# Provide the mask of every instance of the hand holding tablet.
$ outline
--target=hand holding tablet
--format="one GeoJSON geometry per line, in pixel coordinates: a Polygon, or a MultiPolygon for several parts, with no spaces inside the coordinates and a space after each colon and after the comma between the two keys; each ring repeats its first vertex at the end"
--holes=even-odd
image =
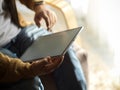
{"type": "Polygon", "coordinates": [[[58,56],[63,56],[68,48],[72,43],[74,41],[78,34],[82,29],[82,27],[77,27],[79,28],[75,28],[59,32],[55,33],[49,35],[41,36],[34,41],[33,43],[25,52],[21,57],[22,60],[25,61],[29,61],[27,62],[33,61],[38,59],[43,58],[47,56],[53,57],[58,56]]]}

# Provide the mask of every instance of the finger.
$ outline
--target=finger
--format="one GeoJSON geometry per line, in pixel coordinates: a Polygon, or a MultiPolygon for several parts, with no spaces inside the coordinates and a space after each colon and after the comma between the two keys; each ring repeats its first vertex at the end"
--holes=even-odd
{"type": "Polygon", "coordinates": [[[56,66],[59,67],[63,61],[64,60],[64,56],[59,56],[57,57],[56,56],[55,62],[57,58],[58,59],[59,59],[59,65],[56,66]]]}
{"type": "Polygon", "coordinates": [[[55,69],[62,63],[63,59],[61,58],[54,58],[52,59],[53,63],[51,64],[49,64],[45,66],[46,70],[44,71],[50,71],[55,69]]]}
{"type": "Polygon", "coordinates": [[[43,58],[45,59],[38,60],[33,62],[34,66],[35,67],[39,67],[39,68],[44,66],[48,64],[49,62],[48,58],[43,58]]]}
{"type": "Polygon", "coordinates": [[[47,28],[48,31],[51,32],[52,32],[52,29],[47,28]]]}
{"type": "Polygon", "coordinates": [[[35,61],[32,63],[30,68],[34,74],[35,75],[41,75],[46,74],[48,73],[44,70],[45,66],[49,64],[50,63],[52,62],[49,61],[50,57],[48,57],[40,60],[35,61]]]}
{"type": "Polygon", "coordinates": [[[49,27],[50,22],[49,17],[49,13],[48,15],[49,11],[45,10],[45,11],[39,13],[39,17],[40,15],[45,21],[47,28],[49,27]]]}
{"type": "Polygon", "coordinates": [[[43,18],[45,21],[47,28],[48,28],[50,24],[50,20],[48,15],[44,15],[43,18]]]}
{"type": "Polygon", "coordinates": [[[54,23],[54,17],[52,13],[49,14],[50,23],[48,27],[49,32],[50,31],[54,23]]]}
{"type": "Polygon", "coordinates": [[[54,13],[52,12],[51,12],[47,15],[49,15],[50,23],[47,29],[49,31],[51,31],[51,29],[54,25],[56,22],[56,18],[54,13]]]}
{"type": "Polygon", "coordinates": [[[46,23],[47,29],[49,32],[50,23],[51,25],[51,16],[49,11],[46,11],[46,17],[44,19],[46,23]]]}
{"type": "Polygon", "coordinates": [[[64,57],[65,56],[55,56],[57,57],[53,57],[52,60],[54,62],[58,62],[58,60],[63,61],[64,57]]]}
{"type": "Polygon", "coordinates": [[[51,18],[51,22],[50,29],[54,26],[57,20],[57,18],[55,14],[55,13],[52,12],[51,15],[52,13],[51,18]]]}
{"type": "Polygon", "coordinates": [[[50,56],[48,56],[46,57],[48,62],[51,63],[52,63],[52,60],[50,56]]]}
{"type": "Polygon", "coordinates": [[[39,69],[44,67],[47,63],[46,59],[41,59],[43,60],[40,60],[32,62],[30,69],[33,73],[35,75],[39,74],[39,69]]]}
{"type": "MultiPolygon", "coordinates": [[[[47,57],[47,59],[49,63],[41,67],[38,67],[39,68],[39,70],[36,71],[37,74],[39,74],[39,75],[45,75],[45,74],[48,74],[55,70],[58,64],[57,65],[55,65],[56,62],[53,62],[54,60],[56,60],[56,59],[58,60],[57,62],[57,64],[60,58],[58,59],[56,58],[47,57]],[[38,72],[41,71],[41,73],[38,72]],[[41,68],[41,69],[40,69],[41,68]]],[[[36,69],[34,70],[34,73],[36,69]]]]}
{"type": "Polygon", "coordinates": [[[34,20],[36,25],[39,27],[41,26],[41,22],[42,18],[39,16],[35,15],[35,16],[34,20]]]}
{"type": "Polygon", "coordinates": [[[36,22],[35,22],[38,27],[42,26],[41,25],[40,21],[36,20],[36,22]]]}

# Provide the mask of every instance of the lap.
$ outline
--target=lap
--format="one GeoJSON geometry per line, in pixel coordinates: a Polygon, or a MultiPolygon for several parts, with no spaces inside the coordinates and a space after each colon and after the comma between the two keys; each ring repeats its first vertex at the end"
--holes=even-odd
{"type": "Polygon", "coordinates": [[[81,65],[78,59],[75,54],[75,53],[71,47],[70,47],[66,53],[64,59],[63,63],[61,65],[58,69],[55,70],[53,74],[54,74],[55,82],[56,80],[57,87],[59,87],[59,90],[87,90],[86,87],[87,89],[86,84],[86,82],[83,72],[81,65]],[[62,85],[61,86],[61,87],[58,86],[62,85]]]}
{"type": "Polygon", "coordinates": [[[44,90],[43,87],[43,86],[39,78],[39,77],[36,76],[36,77],[30,79],[22,80],[19,81],[14,83],[10,83],[8,84],[9,83],[6,84],[0,83],[0,90],[44,90]]]}
{"type": "MultiPolygon", "coordinates": [[[[37,75],[36,77],[28,79],[22,80],[20,80],[14,83],[0,83],[0,90],[44,90],[43,86],[39,77],[37,75]]],[[[11,57],[16,58],[17,57],[17,53],[19,52],[15,52],[18,47],[17,48],[15,47],[16,41],[15,44],[14,42],[12,47],[12,44],[12,43],[10,43],[4,47],[2,48],[0,48],[0,52],[2,52],[2,53],[11,57]]]]}
{"type": "MultiPolygon", "coordinates": [[[[87,90],[84,88],[86,88],[85,82],[81,66],[79,60],[77,59],[75,54],[72,49],[69,49],[65,56],[65,59],[61,66],[54,72],[54,77],[59,89],[62,90],[70,90],[74,89],[79,90],[87,90]],[[83,87],[84,89],[82,89],[83,87]]],[[[24,52],[33,42],[37,37],[42,36],[50,33],[46,31],[48,30],[46,30],[42,28],[37,28],[37,27],[33,25],[34,26],[31,26],[24,28],[23,29],[19,35],[12,41],[12,45],[9,48],[11,51],[17,53],[17,56],[20,57],[24,52]]]]}
{"type": "Polygon", "coordinates": [[[38,28],[37,26],[33,25],[23,28],[22,29],[20,33],[13,39],[11,41],[8,45],[5,46],[5,49],[7,47],[11,52],[12,50],[12,52],[17,54],[17,57],[20,57],[25,51],[34,41],[35,39],[36,41],[36,37],[37,38],[44,35],[49,34],[49,32],[43,28],[42,27],[38,28]]]}

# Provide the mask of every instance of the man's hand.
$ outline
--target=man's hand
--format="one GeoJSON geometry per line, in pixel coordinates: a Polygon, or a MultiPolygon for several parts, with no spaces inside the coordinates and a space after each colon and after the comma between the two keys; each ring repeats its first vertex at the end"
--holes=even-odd
{"type": "Polygon", "coordinates": [[[51,30],[51,29],[54,25],[56,23],[57,17],[56,19],[56,14],[53,12],[49,10],[45,7],[45,4],[41,4],[43,5],[38,5],[34,7],[35,15],[34,20],[37,26],[40,27],[41,26],[41,22],[43,18],[44,19],[46,23],[47,29],[48,31],[51,30]]]}
{"type": "Polygon", "coordinates": [[[64,56],[60,57],[56,57],[50,58],[52,57],[47,57],[41,60],[39,60],[32,62],[30,69],[31,69],[34,75],[44,75],[49,73],[53,71],[58,67],[59,67],[62,62],[64,58],[64,56]]]}

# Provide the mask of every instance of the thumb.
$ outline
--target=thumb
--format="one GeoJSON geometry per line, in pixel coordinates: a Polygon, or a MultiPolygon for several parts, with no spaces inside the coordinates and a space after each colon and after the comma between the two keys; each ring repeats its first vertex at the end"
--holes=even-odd
{"type": "Polygon", "coordinates": [[[37,66],[42,67],[48,64],[49,63],[49,59],[47,58],[43,58],[45,59],[41,59],[33,62],[33,64],[35,64],[36,68],[37,66]]]}

